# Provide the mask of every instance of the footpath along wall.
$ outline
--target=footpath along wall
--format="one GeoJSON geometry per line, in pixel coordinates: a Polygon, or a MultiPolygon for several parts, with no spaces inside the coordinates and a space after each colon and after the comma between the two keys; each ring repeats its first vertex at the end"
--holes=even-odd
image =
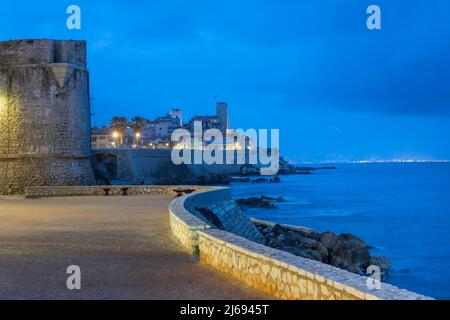
{"type": "Polygon", "coordinates": [[[236,234],[219,229],[198,213],[197,207],[209,207],[219,216],[225,207],[219,204],[226,202],[227,212],[232,212],[230,205],[231,198],[229,188],[207,188],[201,191],[175,199],[170,205],[170,223],[172,231],[187,252],[199,256],[201,262],[211,265],[218,270],[226,273],[250,286],[271,294],[282,299],[346,300],[350,299],[373,300],[421,300],[430,298],[385,283],[381,283],[381,289],[369,289],[367,285],[367,278],[326,264],[296,256],[286,252],[268,247],[245,238],[236,234]]]}

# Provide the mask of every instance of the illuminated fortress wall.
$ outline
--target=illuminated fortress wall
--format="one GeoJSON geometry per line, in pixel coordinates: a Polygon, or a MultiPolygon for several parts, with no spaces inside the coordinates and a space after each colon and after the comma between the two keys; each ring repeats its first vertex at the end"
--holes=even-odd
{"type": "Polygon", "coordinates": [[[86,43],[82,41],[61,41],[41,39],[37,40],[17,40],[0,42],[0,194],[23,194],[25,186],[84,185],[94,184],[95,180],[90,160],[90,117],[89,76],[86,66],[86,43]]]}

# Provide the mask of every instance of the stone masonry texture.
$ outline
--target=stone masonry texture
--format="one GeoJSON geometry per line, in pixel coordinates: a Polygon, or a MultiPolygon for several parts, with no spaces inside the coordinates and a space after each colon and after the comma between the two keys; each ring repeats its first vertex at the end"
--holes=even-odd
{"type": "Polygon", "coordinates": [[[223,227],[223,230],[227,231],[252,241],[259,243],[264,243],[264,237],[250,220],[246,216],[234,200],[224,200],[226,201],[221,201],[206,207],[208,209],[214,214],[221,223],[223,227]]]}
{"type": "Polygon", "coordinates": [[[90,121],[89,76],[86,67],[86,43],[82,41],[62,41],[42,39],[36,40],[17,40],[0,42],[0,194],[23,194],[26,186],[89,185],[95,183],[90,157],[90,121]]]}

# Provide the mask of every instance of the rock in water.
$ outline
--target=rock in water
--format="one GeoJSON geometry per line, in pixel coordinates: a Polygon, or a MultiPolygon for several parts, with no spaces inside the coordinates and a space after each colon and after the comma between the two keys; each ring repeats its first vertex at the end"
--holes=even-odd
{"type": "Polygon", "coordinates": [[[265,198],[261,197],[250,197],[252,198],[247,198],[237,199],[236,201],[240,207],[257,207],[272,208],[276,207],[270,201],[265,198]]]}
{"type": "Polygon", "coordinates": [[[336,252],[336,256],[338,256],[349,264],[355,266],[359,274],[365,274],[365,271],[370,264],[370,254],[365,243],[359,238],[355,236],[348,234],[343,234],[338,237],[340,241],[336,252]]]}
{"type": "Polygon", "coordinates": [[[320,239],[321,243],[331,252],[336,252],[339,244],[339,239],[337,235],[334,233],[329,231],[322,234],[321,233],[320,239]]]}
{"type": "Polygon", "coordinates": [[[332,232],[317,233],[316,231],[305,232],[276,224],[275,226],[261,225],[256,225],[265,238],[265,244],[271,247],[289,252],[295,255],[323,262],[365,276],[368,265],[376,265],[380,267],[383,279],[386,275],[390,267],[390,263],[388,259],[383,257],[371,257],[367,244],[359,238],[351,234],[345,234],[337,235],[332,232]]]}
{"type": "Polygon", "coordinates": [[[379,267],[381,272],[381,279],[383,280],[386,278],[389,271],[391,267],[391,264],[388,258],[380,256],[373,256],[375,257],[371,257],[370,263],[371,265],[375,265],[379,267]]]}

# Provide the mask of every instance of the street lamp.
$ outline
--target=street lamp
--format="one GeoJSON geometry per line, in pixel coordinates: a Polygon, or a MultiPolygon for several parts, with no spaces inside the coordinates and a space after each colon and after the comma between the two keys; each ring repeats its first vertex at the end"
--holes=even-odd
{"type": "Polygon", "coordinates": [[[118,132],[114,131],[116,132],[113,132],[113,135],[115,146],[116,149],[118,147],[117,143],[117,139],[119,136],[118,132]]]}
{"type": "Polygon", "coordinates": [[[138,148],[139,144],[139,139],[141,135],[139,134],[141,133],[136,133],[135,137],[136,135],[136,145],[138,148]]]}

